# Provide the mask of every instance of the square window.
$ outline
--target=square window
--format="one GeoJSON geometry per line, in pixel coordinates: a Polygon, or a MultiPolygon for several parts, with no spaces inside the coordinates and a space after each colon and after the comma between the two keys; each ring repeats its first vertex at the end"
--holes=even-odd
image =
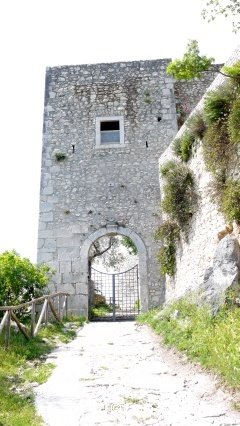
{"type": "Polygon", "coordinates": [[[123,120],[123,117],[96,117],[96,145],[99,147],[116,147],[124,144],[123,120]]]}

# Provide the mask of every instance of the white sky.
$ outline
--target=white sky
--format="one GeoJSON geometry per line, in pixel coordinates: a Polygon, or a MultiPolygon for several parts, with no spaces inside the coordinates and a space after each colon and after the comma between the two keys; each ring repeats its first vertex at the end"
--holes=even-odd
{"type": "Polygon", "coordinates": [[[223,17],[209,24],[200,17],[204,0],[123,0],[119,1],[103,0],[1,0],[0,12],[1,66],[0,70],[1,98],[0,192],[1,198],[0,221],[0,252],[15,248],[22,256],[26,256],[35,261],[36,257],[41,148],[44,84],[46,66],[165,58],[175,58],[181,56],[189,39],[198,39],[201,53],[216,57],[216,62],[224,62],[238,43],[238,37],[232,33],[230,23],[223,17]]]}

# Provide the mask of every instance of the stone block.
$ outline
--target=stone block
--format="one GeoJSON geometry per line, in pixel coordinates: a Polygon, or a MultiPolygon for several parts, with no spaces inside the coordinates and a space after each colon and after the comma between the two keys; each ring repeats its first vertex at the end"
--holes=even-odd
{"type": "Polygon", "coordinates": [[[84,282],[79,282],[75,284],[77,285],[76,286],[75,288],[76,294],[84,294],[84,295],[88,294],[88,283],[84,282]]]}
{"type": "Polygon", "coordinates": [[[71,261],[69,260],[67,261],[60,261],[59,264],[60,272],[66,274],[71,273],[71,261]]]}
{"type": "Polygon", "coordinates": [[[45,222],[52,222],[53,220],[53,213],[51,212],[41,212],[40,215],[40,221],[45,222]]]}
{"type": "Polygon", "coordinates": [[[55,252],[56,246],[56,240],[52,238],[50,239],[45,239],[44,246],[44,248],[50,249],[54,249],[55,252]]]}
{"type": "Polygon", "coordinates": [[[67,248],[59,248],[58,251],[58,259],[61,260],[72,260],[72,258],[74,258],[79,257],[80,253],[80,248],[76,247],[73,248],[71,247],[67,248]]]}
{"type": "Polygon", "coordinates": [[[37,258],[37,263],[46,263],[53,260],[53,254],[48,252],[44,253],[40,252],[42,253],[38,253],[37,258]]]}

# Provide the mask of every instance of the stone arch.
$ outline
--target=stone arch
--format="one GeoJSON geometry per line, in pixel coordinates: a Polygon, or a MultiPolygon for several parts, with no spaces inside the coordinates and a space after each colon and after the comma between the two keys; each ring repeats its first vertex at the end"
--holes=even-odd
{"type": "Polygon", "coordinates": [[[89,251],[92,244],[95,241],[99,238],[107,235],[114,234],[126,236],[130,237],[138,249],[139,265],[140,294],[141,303],[142,311],[148,311],[148,302],[147,263],[147,251],[145,245],[140,236],[136,232],[131,229],[120,226],[114,225],[107,225],[95,231],[87,237],[82,246],[80,252],[80,269],[82,276],[82,281],[85,282],[86,288],[85,296],[86,298],[84,305],[86,310],[88,310],[88,265],[89,251]]]}

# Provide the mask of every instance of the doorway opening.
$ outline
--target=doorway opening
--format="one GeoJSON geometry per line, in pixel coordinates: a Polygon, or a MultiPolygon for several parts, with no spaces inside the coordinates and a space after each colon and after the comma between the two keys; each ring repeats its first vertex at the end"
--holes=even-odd
{"type": "Polygon", "coordinates": [[[93,242],[90,248],[89,253],[89,316],[92,321],[99,321],[134,320],[139,314],[141,308],[140,293],[139,268],[138,249],[130,237],[119,235],[105,235],[93,242]]]}

